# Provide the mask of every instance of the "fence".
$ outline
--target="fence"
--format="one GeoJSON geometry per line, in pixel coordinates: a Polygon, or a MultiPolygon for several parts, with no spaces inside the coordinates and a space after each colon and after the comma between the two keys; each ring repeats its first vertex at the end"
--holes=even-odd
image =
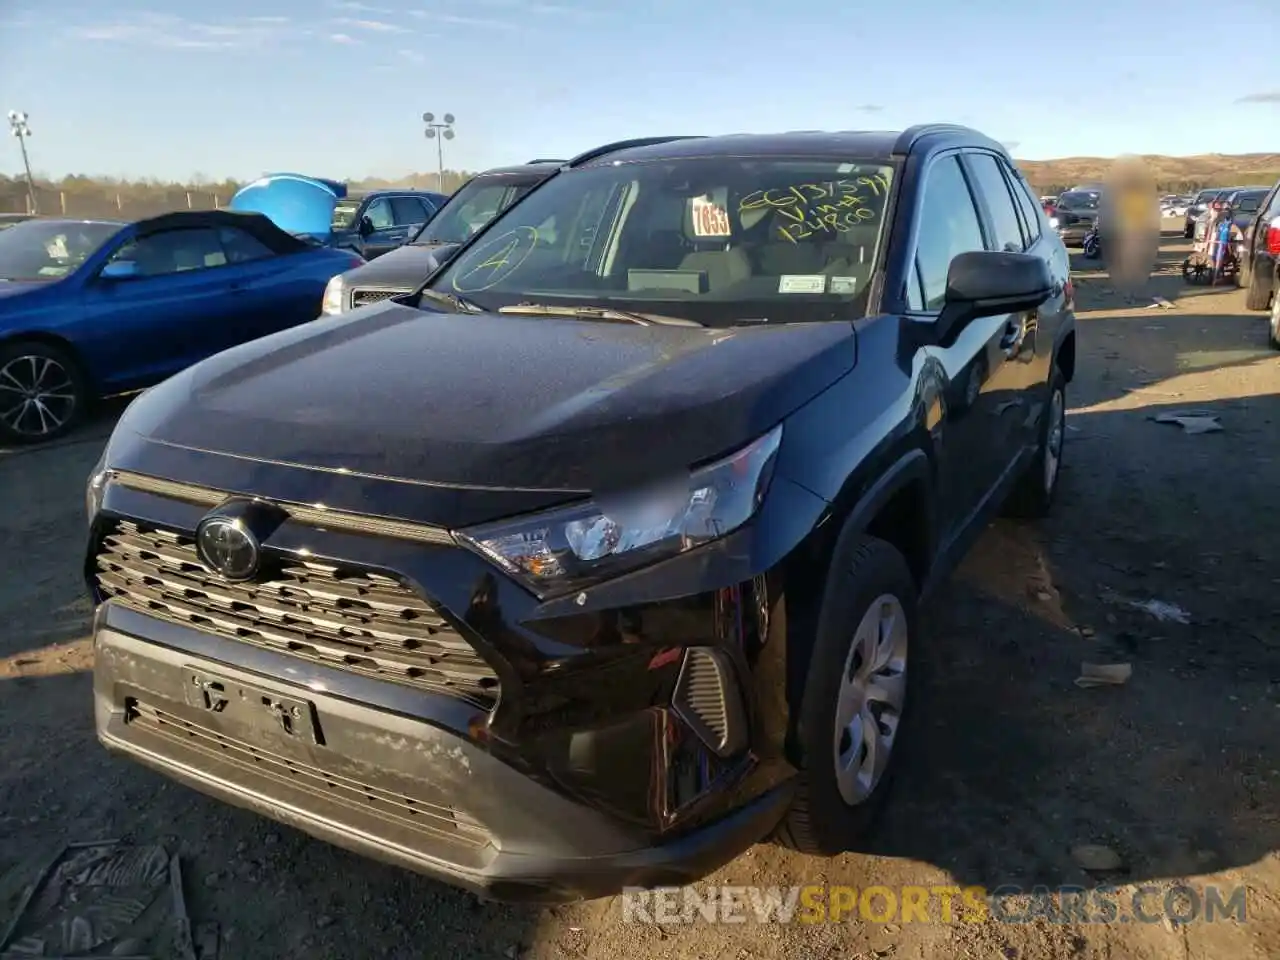
{"type": "MultiPolygon", "coordinates": [[[[96,218],[135,220],[183,209],[215,209],[228,202],[229,196],[205,191],[157,188],[140,188],[131,185],[118,190],[107,187],[97,190],[64,190],[36,187],[36,198],[39,214],[89,219],[96,218]]],[[[30,202],[24,185],[20,192],[12,191],[0,196],[0,213],[30,213],[30,202]]]]}

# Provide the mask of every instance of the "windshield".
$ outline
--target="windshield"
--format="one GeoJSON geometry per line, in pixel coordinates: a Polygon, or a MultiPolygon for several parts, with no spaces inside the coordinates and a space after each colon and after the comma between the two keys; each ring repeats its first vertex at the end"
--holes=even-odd
{"type": "Polygon", "coordinates": [[[356,215],[360,207],[360,200],[341,200],[336,203],[332,214],[331,229],[335,231],[346,230],[353,228],[356,215]]]}
{"type": "Polygon", "coordinates": [[[509,210],[476,245],[463,251],[430,285],[439,292],[460,295],[489,310],[528,301],[559,306],[604,306],[678,317],[710,325],[854,318],[865,312],[867,293],[884,234],[884,209],[895,170],[890,165],[822,159],[779,159],[715,157],[613,164],[563,172],[509,210]]]}
{"type": "Polygon", "coordinates": [[[1100,193],[1092,191],[1073,191],[1062,194],[1057,204],[1065,209],[1095,210],[1099,207],[1100,193]]]}
{"type": "Polygon", "coordinates": [[[69,275],[122,228],[118,223],[49,221],[27,221],[0,232],[0,281],[53,281],[69,275]]]}
{"type": "Polygon", "coordinates": [[[428,222],[412,242],[421,245],[448,244],[461,244],[486,225],[498,214],[529,192],[542,178],[526,181],[509,178],[489,178],[479,177],[471,181],[453,195],[437,215],[428,222]]]}

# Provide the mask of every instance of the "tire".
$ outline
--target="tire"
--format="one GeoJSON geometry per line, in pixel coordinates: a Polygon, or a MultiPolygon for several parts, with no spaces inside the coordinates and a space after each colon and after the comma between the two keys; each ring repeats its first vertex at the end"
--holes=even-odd
{"type": "Polygon", "coordinates": [[[1183,239],[1190,240],[1194,238],[1194,225],[1185,225],[1182,233],[1183,239]]]}
{"type": "Polygon", "coordinates": [[[78,360],[65,349],[42,341],[21,340],[0,345],[0,445],[27,445],[48,442],[63,436],[76,426],[84,414],[89,402],[87,382],[78,360]],[[43,392],[37,396],[31,394],[32,382],[43,392]]]}
{"type": "Polygon", "coordinates": [[[1273,349],[1280,350],[1280,296],[1273,296],[1271,306],[1269,321],[1269,341],[1270,345],[1273,349]]]}
{"type": "Polygon", "coordinates": [[[779,842],[809,854],[832,855],[858,848],[883,806],[910,721],[911,681],[918,671],[908,670],[909,656],[917,642],[917,588],[905,558],[894,546],[880,539],[847,532],[841,537],[828,576],[795,732],[799,770],[793,802],[776,835],[779,842]],[[899,710],[859,711],[847,677],[861,675],[867,663],[885,662],[865,655],[878,635],[877,619],[887,614],[893,626],[876,652],[890,657],[886,665],[870,673],[881,681],[871,687],[894,696],[879,702],[880,706],[896,698],[899,710]],[[841,756],[864,757],[865,741],[855,748],[850,728],[855,724],[871,736],[887,737],[887,751],[878,776],[859,784],[856,777],[843,777],[845,793],[837,770],[841,756]],[[837,712],[849,711],[847,724],[837,733],[837,712]],[[863,718],[877,718],[875,728],[867,727],[863,718]]]}
{"type": "Polygon", "coordinates": [[[1050,512],[1057,493],[1066,434],[1065,413],[1065,378],[1055,364],[1050,381],[1050,395],[1045,415],[1042,421],[1039,442],[1036,453],[1026,471],[1019,479],[1005,504],[1004,511],[1008,516],[1030,519],[1045,517],[1050,512]]]}
{"type": "Polygon", "coordinates": [[[1272,290],[1264,285],[1264,277],[1257,269],[1248,270],[1248,278],[1245,309],[1266,311],[1272,298],[1272,290]]]}

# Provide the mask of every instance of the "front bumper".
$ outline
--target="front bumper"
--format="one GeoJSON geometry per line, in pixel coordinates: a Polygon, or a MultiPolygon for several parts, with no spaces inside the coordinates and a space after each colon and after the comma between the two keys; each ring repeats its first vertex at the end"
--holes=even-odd
{"type": "MultiPolygon", "coordinates": [[[[108,604],[101,606],[95,627],[94,715],[99,739],[110,750],[128,756],[209,795],[259,813],[341,847],[435,877],[490,899],[558,902],[612,895],[627,886],[685,885],[714,870],[769,833],[790,803],[790,783],[783,783],[740,804],[731,813],[675,837],[653,843],[639,829],[545,787],[471,739],[372,702],[357,702],[331,694],[314,667],[307,685],[288,681],[299,673],[286,655],[255,650],[247,670],[227,665],[239,654],[236,642],[108,604]]],[[[373,679],[362,682],[370,695],[389,685],[373,679]]],[[[351,691],[351,677],[333,677],[336,686],[351,691]]]]}
{"type": "Polygon", "coordinates": [[[1064,244],[1073,245],[1081,245],[1085,237],[1093,228],[1093,224],[1088,223],[1060,226],[1057,230],[1058,235],[1064,244]]]}

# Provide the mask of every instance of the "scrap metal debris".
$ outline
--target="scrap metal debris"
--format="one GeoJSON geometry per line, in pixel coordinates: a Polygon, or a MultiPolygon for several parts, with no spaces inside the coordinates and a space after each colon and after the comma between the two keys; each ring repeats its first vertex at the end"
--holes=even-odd
{"type": "Polygon", "coordinates": [[[1161,621],[1186,624],[1190,623],[1190,613],[1176,604],[1154,599],[1149,599],[1142,601],[1128,600],[1124,601],[1126,605],[1144,612],[1161,621]]]}
{"type": "Polygon", "coordinates": [[[1174,304],[1163,297],[1153,297],[1152,303],[1148,304],[1147,309],[1152,309],[1157,308],[1169,310],[1174,309],[1174,304]]]}
{"type": "Polygon", "coordinates": [[[1184,410],[1162,413],[1149,418],[1158,423],[1173,424],[1180,425],[1186,434],[1197,434],[1221,431],[1223,428],[1216,414],[1209,411],[1199,410],[1184,410]]]}
{"type": "Polygon", "coordinates": [[[1080,676],[1076,678],[1075,683],[1078,687],[1086,689],[1102,686],[1109,686],[1122,685],[1128,681],[1132,674],[1132,666],[1128,663],[1106,664],[1092,664],[1087,662],[1082,664],[1080,676]]]}
{"type": "Polygon", "coordinates": [[[114,839],[70,844],[60,850],[26,890],[7,929],[0,937],[0,960],[37,957],[70,960],[207,960],[193,948],[177,857],[158,845],[131,846],[114,839]],[[168,887],[171,897],[161,896],[168,887]]]}

